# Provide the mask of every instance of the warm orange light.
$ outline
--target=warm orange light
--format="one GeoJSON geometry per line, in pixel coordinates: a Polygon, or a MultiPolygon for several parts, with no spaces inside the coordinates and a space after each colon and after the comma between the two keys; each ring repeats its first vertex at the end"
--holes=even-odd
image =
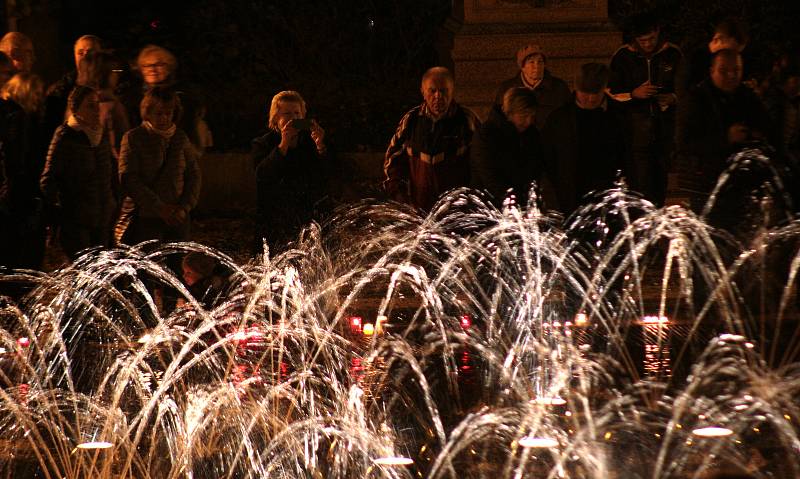
{"type": "Polygon", "coordinates": [[[399,456],[394,457],[386,457],[374,459],[374,463],[379,465],[386,466],[401,466],[410,465],[414,463],[413,459],[405,457],[399,456]]]}
{"type": "Polygon", "coordinates": [[[587,324],[588,322],[588,316],[584,313],[579,313],[575,315],[574,322],[576,326],[583,326],[587,324]]]}
{"type": "Polygon", "coordinates": [[[566,404],[566,400],[560,397],[556,396],[554,397],[538,397],[533,399],[532,401],[537,404],[541,405],[552,406],[557,406],[566,404]]]}
{"type": "Polygon", "coordinates": [[[370,323],[367,323],[363,325],[363,334],[366,336],[370,336],[374,334],[375,330],[374,325],[370,323]]]}
{"type": "Polygon", "coordinates": [[[723,437],[728,436],[733,434],[733,431],[730,429],[722,427],[706,427],[692,430],[692,434],[701,437],[707,437],[711,438],[716,437],[723,437]]]}
{"type": "Polygon", "coordinates": [[[558,442],[555,438],[526,436],[520,439],[518,443],[521,447],[530,448],[552,448],[558,446],[558,442]]]}
{"type": "Polygon", "coordinates": [[[383,333],[383,324],[388,321],[387,317],[383,315],[379,315],[376,319],[375,326],[375,332],[379,334],[383,333]]]}
{"type": "Polygon", "coordinates": [[[356,334],[362,332],[362,327],[363,321],[361,316],[349,316],[349,321],[351,332],[356,334]]]}
{"type": "Polygon", "coordinates": [[[85,442],[77,445],[76,447],[79,449],[105,449],[110,448],[114,445],[112,443],[104,441],[93,441],[89,442],[85,442]]]}
{"type": "Polygon", "coordinates": [[[666,324],[670,322],[667,316],[661,316],[649,315],[643,317],[641,321],[645,324],[666,324]]]}

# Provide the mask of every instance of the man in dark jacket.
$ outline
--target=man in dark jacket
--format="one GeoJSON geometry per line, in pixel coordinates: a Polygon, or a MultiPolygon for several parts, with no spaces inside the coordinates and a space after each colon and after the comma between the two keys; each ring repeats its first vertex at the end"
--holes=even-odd
{"type": "Polygon", "coordinates": [[[383,186],[393,200],[409,203],[424,210],[431,210],[439,195],[451,189],[469,185],[470,169],[469,165],[470,149],[473,137],[480,124],[476,115],[470,110],[457,104],[453,99],[454,81],[451,73],[445,67],[433,67],[422,76],[422,87],[423,103],[407,112],[402,118],[385,154],[384,167],[385,180],[383,186]]]}
{"type": "Polygon", "coordinates": [[[631,30],[634,40],[618,49],[610,63],[611,75],[609,87],[614,99],[622,103],[625,119],[626,138],[630,157],[630,172],[629,183],[632,189],[642,192],[646,198],[657,204],[663,203],[666,189],[666,176],[673,147],[675,112],[677,101],[676,81],[682,61],[682,55],[678,47],[662,39],[657,21],[652,15],[641,15],[635,19],[631,30]]]}
{"type": "Polygon", "coordinates": [[[727,158],[749,142],[765,139],[769,130],[768,116],[765,108],[754,92],[742,84],[742,57],[736,50],[725,49],[718,52],[713,56],[709,78],[702,82],[682,100],[679,109],[676,137],[680,164],[679,187],[693,191],[692,196],[696,196],[694,203],[696,207],[704,200],[725,168],[727,158]]]}
{"type": "Polygon", "coordinates": [[[68,97],[76,85],[78,75],[77,70],[81,59],[92,52],[101,50],[101,39],[93,35],[82,35],[75,43],[73,49],[75,65],[75,69],[63,75],[61,79],[49,87],[48,89],[44,107],[44,133],[49,139],[57,128],[64,123],[68,97]]]}
{"type": "Polygon", "coordinates": [[[485,189],[491,194],[496,205],[501,205],[509,189],[513,189],[518,204],[525,206],[528,202],[528,191],[533,181],[541,183],[544,167],[540,134],[534,125],[537,112],[537,104],[534,92],[526,88],[511,88],[505,93],[502,108],[495,106],[491,109],[487,120],[481,127],[473,143],[473,152],[471,160],[472,182],[476,188],[485,189]]]}
{"type": "Polygon", "coordinates": [[[542,135],[547,172],[553,181],[558,201],[558,209],[570,214],[580,203],[584,195],[594,190],[612,187],[618,171],[623,168],[625,154],[624,139],[621,126],[622,122],[616,103],[609,99],[605,92],[609,75],[608,67],[598,63],[589,63],[582,66],[576,82],[575,100],[552,113],[542,135]]]}
{"type": "Polygon", "coordinates": [[[520,69],[519,73],[513,77],[502,82],[495,93],[494,107],[502,108],[504,94],[511,88],[523,87],[533,91],[536,97],[537,107],[535,122],[537,129],[542,130],[550,113],[561,106],[568,103],[572,100],[572,95],[565,81],[552,75],[546,68],[546,55],[538,44],[529,44],[519,49],[516,56],[517,64],[520,69]]]}

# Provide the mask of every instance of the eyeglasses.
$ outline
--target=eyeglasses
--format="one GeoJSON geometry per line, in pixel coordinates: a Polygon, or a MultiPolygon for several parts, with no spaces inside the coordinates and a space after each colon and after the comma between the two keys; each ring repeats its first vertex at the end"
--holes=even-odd
{"type": "Polygon", "coordinates": [[[140,65],[142,69],[159,69],[166,68],[170,65],[169,64],[165,62],[159,62],[155,63],[152,63],[140,65]]]}

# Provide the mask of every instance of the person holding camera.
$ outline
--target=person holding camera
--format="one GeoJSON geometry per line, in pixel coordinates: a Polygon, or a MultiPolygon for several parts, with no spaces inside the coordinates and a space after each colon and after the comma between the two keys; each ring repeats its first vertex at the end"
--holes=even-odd
{"type": "Polygon", "coordinates": [[[252,157],[256,174],[257,196],[256,238],[255,253],[263,252],[263,242],[266,241],[273,253],[284,249],[287,243],[292,240],[302,227],[317,217],[319,204],[326,195],[329,164],[325,142],[325,131],[315,120],[306,118],[307,108],[303,97],[297,91],[281,91],[273,97],[270,106],[267,132],[252,141],[252,157]]]}

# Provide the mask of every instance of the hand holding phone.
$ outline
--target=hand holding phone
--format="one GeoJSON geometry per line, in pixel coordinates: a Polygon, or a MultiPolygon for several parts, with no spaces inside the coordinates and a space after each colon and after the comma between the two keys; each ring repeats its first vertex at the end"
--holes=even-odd
{"type": "Polygon", "coordinates": [[[291,127],[297,130],[309,130],[311,127],[311,120],[307,119],[293,119],[290,123],[291,127]]]}

